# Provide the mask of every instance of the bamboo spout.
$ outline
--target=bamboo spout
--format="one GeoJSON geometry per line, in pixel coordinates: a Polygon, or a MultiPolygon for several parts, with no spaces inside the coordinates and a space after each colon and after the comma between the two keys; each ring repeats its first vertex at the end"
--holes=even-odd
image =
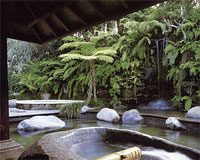
{"type": "Polygon", "coordinates": [[[128,148],[128,149],[117,152],[110,154],[94,159],[95,160],[139,160],[141,157],[142,152],[141,151],[138,147],[131,147],[133,148],[128,148]]]}

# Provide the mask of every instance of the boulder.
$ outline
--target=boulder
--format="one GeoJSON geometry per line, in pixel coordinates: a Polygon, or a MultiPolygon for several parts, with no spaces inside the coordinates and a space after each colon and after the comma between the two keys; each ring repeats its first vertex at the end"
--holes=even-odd
{"type": "Polygon", "coordinates": [[[196,119],[200,119],[200,106],[198,106],[191,108],[187,113],[187,117],[190,118],[196,119]]]}
{"type": "Polygon", "coordinates": [[[169,117],[166,121],[165,123],[166,127],[170,129],[177,130],[185,129],[184,125],[180,122],[178,120],[176,117],[169,117]]]}
{"type": "Polygon", "coordinates": [[[123,113],[122,118],[122,122],[125,123],[130,124],[134,124],[142,121],[143,119],[140,115],[140,114],[136,109],[132,109],[132,110],[127,111],[123,113]]]}
{"type": "Polygon", "coordinates": [[[99,107],[93,108],[89,107],[85,105],[81,108],[80,113],[85,113],[90,110],[92,110],[97,108],[99,107]]]}
{"type": "Polygon", "coordinates": [[[65,126],[65,122],[61,120],[55,116],[35,116],[29,119],[24,120],[19,123],[17,128],[18,130],[29,131],[43,130],[54,129],[59,129],[65,126]]]}
{"type": "Polygon", "coordinates": [[[120,118],[120,117],[116,111],[112,109],[106,108],[104,108],[100,110],[97,115],[97,119],[109,122],[119,122],[120,118]]]}
{"type": "Polygon", "coordinates": [[[17,100],[15,99],[11,99],[13,100],[9,100],[9,108],[16,108],[16,104],[17,100]]]}
{"type": "MultiPolygon", "coordinates": [[[[125,149],[126,147],[139,146],[145,146],[141,147],[142,151],[142,159],[151,160],[189,160],[193,159],[198,160],[200,155],[200,150],[195,149],[171,142],[159,137],[152,136],[135,131],[134,130],[118,129],[99,127],[90,127],[88,128],[84,128],[58,132],[47,134],[43,136],[26,150],[22,154],[18,160],[38,159],[47,160],[45,159],[56,160],[81,160],[92,159],[97,158],[97,153],[109,154],[109,153],[125,149]],[[178,156],[182,154],[184,156],[178,156]],[[149,146],[145,145],[149,144],[149,146]]],[[[123,158],[118,159],[130,159],[133,157],[131,156],[123,158]]],[[[109,158],[109,159],[113,158],[114,156],[109,158]]]]}

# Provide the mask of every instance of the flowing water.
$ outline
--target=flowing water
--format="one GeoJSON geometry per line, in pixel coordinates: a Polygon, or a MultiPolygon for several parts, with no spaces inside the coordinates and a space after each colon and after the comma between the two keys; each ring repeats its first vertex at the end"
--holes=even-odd
{"type": "Polygon", "coordinates": [[[66,120],[66,127],[62,129],[54,131],[49,131],[45,133],[39,132],[29,133],[19,132],[18,134],[17,128],[17,124],[11,125],[10,126],[10,132],[11,138],[22,145],[25,149],[35,142],[44,135],[48,133],[59,131],[66,131],[72,129],[90,127],[106,127],[124,129],[128,129],[137,131],[148,134],[154,136],[160,137],[173,142],[187,146],[200,150],[200,137],[193,136],[185,134],[184,132],[178,131],[174,131],[162,128],[152,126],[143,124],[133,125],[115,124],[102,121],[90,120],[66,120]]]}
{"type": "Polygon", "coordinates": [[[168,152],[162,149],[157,149],[153,147],[145,147],[137,144],[129,143],[124,144],[122,143],[112,144],[108,142],[102,142],[95,141],[91,142],[88,142],[75,145],[70,149],[76,154],[87,159],[93,159],[99,157],[116,152],[129,148],[137,146],[138,147],[142,150],[142,155],[141,160],[190,160],[192,159],[179,152],[168,152]]]}

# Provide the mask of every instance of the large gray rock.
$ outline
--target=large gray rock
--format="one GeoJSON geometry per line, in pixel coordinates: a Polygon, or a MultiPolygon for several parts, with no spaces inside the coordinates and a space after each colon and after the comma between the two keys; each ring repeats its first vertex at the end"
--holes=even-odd
{"type": "Polygon", "coordinates": [[[97,119],[109,122],[119,122],[120,118],[120,117],[116,111],[112,109],[106,108],[104,108],[100,110],[97,115],[97,119]]]}
{"type": "Polygon", "coordinates": [[[91,110],[91,108],[85,105],[81,108],[80,113],[85,113],[90,110],[91,110]]]}
{"type": "Polygon", "coordinates": [[[23,120],[23,121],[19,123],[17,128],[18,130],[29,131],[41,130],[54,129],[59,129],[65,126],[65,122],[61,120],[55,116],[35,116],[29,119],[23,120]]]}
{"type": "Polygon", "coordinates": [[[184,125],[180,122],[178,120],[176,117],[170,117],[166,120],[165,124],[167,128],[175,130],[185,129],[184,125]]]}
{"type": "Polygon", "coordinates": [[[187,117],[190,118],[196,119],[200,119],[200,106],[198,106],[191,108],[187,113],[187,117]]]}
{"type": "Polygon", "coordinates": [[[19,159],[19,160],[36,159],[66,160],[84,160],[89,159],[88,156],[92,159],[96,158],[97,153],[103,152],[108,154],[110,147],[114,148],[115,145],[119,149],[126,147],[135,146],[146,146],[141,148],[142,150],[142,158],[149,160],[189,160],[194,159],[196,160],[200,158],[200,151],[195,149],[180,145],[180,144],[173,143],[162,138],[160,138],[141,133],[136,131],[123,129],[118,129],[98,127],[90,127],[88,128],[84,128],[65,131],[52,133],[45,135],[23,152],[19,159]],[[99,148],[99,143],[105,144],[103,148],[99,148]],[[146,147],[147,144],[151,145],[146,147]],[[80,154],[84,155],[83,158],[80,154]],[[91,147],[93,149],[87,149],[91,147]],[[98,143],[98,145],[93,145],[98,143]],[[109,147],[105,146],[109,145],[109,147]]]}
{"type": "Polygon", "coordinates": [[[143,119],[140,115],[140,114],[136,109],[132,109],[132,110],[127,111],[123,113],[122,118],[122,122],[125,123],[130,124],[134,124],[139,122],[143,120],[143,119]]]}
{"type": "Polygon", "coordinates": [[[92,108],[85,105],[81,108],[80,113],[86,113],[87,111],[94,110],[99,108],[101,107],[98,107],[92,108]]]}

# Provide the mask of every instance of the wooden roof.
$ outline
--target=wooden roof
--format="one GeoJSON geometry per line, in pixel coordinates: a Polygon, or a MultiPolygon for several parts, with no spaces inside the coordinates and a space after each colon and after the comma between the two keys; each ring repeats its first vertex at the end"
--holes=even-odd
{"type": "Polygon", "coordinates": [[[102,23],[103,22],[119,18],[132,12],[140,10],[164,1],[162,0],[83,0],[61,1],[41,1],[11,1],[3,2],[2,7],[4,16],[6,16],[6,23],[3,22],[7,29],[6,33],[8,38],[11,38],[31,42],[42,44],[61,37],[66,36],[70,34],[85,28],[102,23]]]}

